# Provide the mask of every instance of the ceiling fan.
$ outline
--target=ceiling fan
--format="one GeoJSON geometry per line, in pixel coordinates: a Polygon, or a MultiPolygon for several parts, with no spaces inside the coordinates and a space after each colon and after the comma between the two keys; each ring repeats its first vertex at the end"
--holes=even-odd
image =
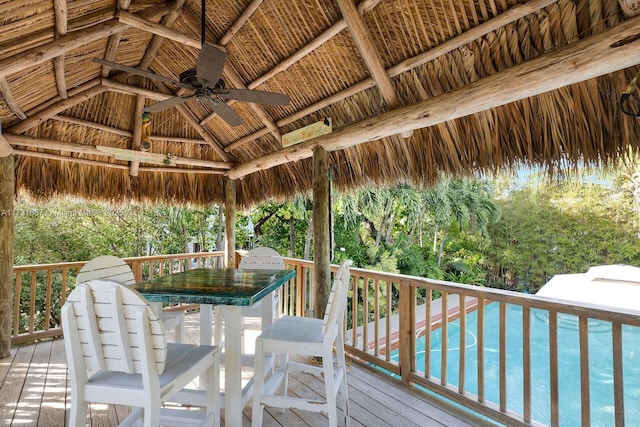
{"type": "Polygon", "coordinates": [[[149,106],[144,109],[145,112],[154,113],[183,103],[192,99],[199,101],[207,105],[219,116],[231,126],[243,125],[243,121],[234,110],[225,103],[226,99],[263,104],[288,105],[290,100],[287,95],[272,92],[243,89],[226,88],[224,81],[220,78],[225,64],[227,55],[225,51],[204,42],[205,14],[205,1],[202,0],[202,21],[201,25],[202,41],[202,48],[199,55],[196,67],[185,71],[180,74],[179,81],[164,77],[148,71],[127,66],[95,57],[93,62],[126,72],[169,84],[192,91],[189,95],[172,97],[149,106]]]}

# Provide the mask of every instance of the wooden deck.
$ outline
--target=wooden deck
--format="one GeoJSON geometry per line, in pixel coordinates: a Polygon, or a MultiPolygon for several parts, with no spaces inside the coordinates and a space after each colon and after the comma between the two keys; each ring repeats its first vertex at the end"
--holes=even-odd
{"type": "MultiPolygon", "coordinates": [[[[41,426],[46,427],[67,426],[70,393],[63,339],[55,339],[32,344],[14,347],[11,357],[0,360],[0,426],[41,426]]],[[[413,388],[404,386],[391,378],[375,370],[352,362],[348,375],[349,394],[353,426],[405,426],[475,426],[488,424],[429,398],[413,388]]],[[[282,413],[277,409],[267,409],[263,425],[274,426],[323,426],[327,424],[327,418],[322,414],[291,410],[282,413]]],[[[94,404],[90,408],[90,426],[115,426],[128,412],[128,408],[94,404]]],[[[319,395],[317,390],[322,390],[322,379],[311,375],[302,374],[291,379],[290,386],[292,395],[311,397],[319,395]]],[[[197,337],[197,316],[188,315],[187,340],[191,341],[197,337]]],[[[251,408],[250,404],[244,409],[243,426],[250,426],[251,408]]],[[[224,427],[224,410],[222,416],[224,427]]]]}

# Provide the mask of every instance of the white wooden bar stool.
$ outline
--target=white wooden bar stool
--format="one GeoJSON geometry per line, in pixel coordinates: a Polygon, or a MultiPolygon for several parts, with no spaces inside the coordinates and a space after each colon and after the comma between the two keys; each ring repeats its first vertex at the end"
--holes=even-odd
{"type": "MultiPolygon", "coordinates": [[[[110,255],[103,255],[95,258],[87,262],[80,270],[76,278],[76,283],[79,284],[92,280],[101,279],[114,281],[129,286],[135,284],[135,278],[130,266],[125,261],[118,257],[110,255]]],[[[150,303],[151,306],[161,318],[165,330],[170,329],[175,329],[175,342],[180,343],[184,341],[184,312],[162,312],[162,303],[150,303]]]]}
{"type": "Polygon", "coordinates": [[[288,408],[327,413],[330,426],[337,427],[337,412],[336,399],[339,391],[341,395],[342,407],[346,425],[350,426],[350,419],[343,334],[343,326],[350,276],[349,268],[352,262],[348,260],[343,262],[336,274],[323,320],[319,319],[290,316],[282,316],[256,339],[252,420],[252,427],[262,426],[264,406],[288,408]],[[325,392],[325,400],[304,399],[287,396],[288,376],[290,372],[302,372],[324,376],[325,392]],[[299,355],[311,358],[317,356],[322,357],[322,367],[290,361],[289,355],[299,355]],[[268,373],[266,368],[266,361],[272,354],[280,354],[279,366],[265,384],[265,377],[268,373]],[[335,345],[336,353],[336,366],[334,367],[333,349],[335,345]]]}
{"type": "Polygon", "coordinates": [[[95,280],[80,284],[72,291],[62,309],[62,324],[71,385],[71,407],[69,425],[73,427],[86,425],[89,402],[123,405],[135,408],[120,425],[130,426],[143,420],[144,427],[197,425],[218,426],[220,421],[219,348],[207,345],[196,345],[167,343],[162,324],[145,299],[137,292],[124,285],[111,281],[95,280]],[[162,404],[169,401],[201,406],[206,409],[198,411],[162,408],[162,404]],[[184,388],[200,376],[206,378],[206,391],[184,388]]]}

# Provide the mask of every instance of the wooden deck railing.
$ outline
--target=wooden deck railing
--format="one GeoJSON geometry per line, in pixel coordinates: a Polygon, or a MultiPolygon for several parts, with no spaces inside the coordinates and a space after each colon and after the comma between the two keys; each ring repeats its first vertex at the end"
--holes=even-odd
{"type": "MultiPolygon", "coordinates": [[[[625,406],[639,406],[632,390],[625,390],[624,362],[627,353],[635,351],[626,342],[631,330],[640,327],[639,312],[612,312],[598,306],[576,305],[518,293],[362,269],[352,268],[349,307],[345,324],[346,348],[356,361],[377,367],[397,376],[400,381],[430,390],[480,414],[507,425],[536,425],[533,415],[534,402],[539,405],[541,392],[548,411],[546,425],[560,426],[562,410],[559,385],[569,373],[562,371],[560,358],[562,343],[561,327],[571,319],[578,331],[575,349],[579,354],[577,371],[580,393],[572,398],[579,401],[581,426],[597,425],[590,410],[594,390],[590,380],[606,367],[590,365],[590,331],[598,327],[610,336],[610,347],[597,349],[608,353],[605,358],[610,361],[613,416],[608,425],[624,426],[634,421],[625,414],[625,406]],[[531,340],[533,316],[543,316],[547,340],[544,345],[531,340]],[[539,390],[540,372],[533,370],[534,360],[547,360],[544,375],[548,378],[549,390],[539,390]],[[498,361],[498,367],[489,373],[488,354],[490,346],[498,361]],[[497,378],[497,398],[489,398],[490,390],[488,376],[497,378]],[[466,332],[470,316],[477,318],[472,343],[466,332]],[[517,313],[517,329],[507,322],[508,312],[517,313]],[[518,372],[510,372],[508,367],[515,357],[520,362],[518,372]],[[425,349],[424,362],[418,363],[418,346],[425,349]],[[498,312],[496,316],[484,315],[489,307],[498,312]],[[476,384],[473,393],[465,388],[470,381],[476,384]],[[521,397],[515,398],[514,381],[521,397]],[[456,328],[465,333],[451,334],[456,328]],[[498,337],[490,344],[490,335],[498,337]]],[[[51,309],[61,305],[83,262],[15,267],[16,292],[13,343],[60,335],[58,312],[51,309]]],[[[281,294],[283,313],[301,316],[310,315],[314,303],[313,262],[285,257],[285,265],[297,271],[296,280],[285,285],[281,294]]],[[[190,265],[219,266],[224,255],[220,252],[196,254],[186,254],[127,259],[139,279],[180,271],[190,265]]]]}
{"type": "MultiPolygon", "coordinates": [[[[75,285],[75,277],[86,261],[80,262],[16,266],[14,268],[14,293],[12,343],[15,344],[62,335],[61,327],[60,310],[65,301],[68,294],[75,285]]],[[[180,271],[193,267],[213,267],[222,265],[224,253],[220,251],[192,254],[182,254],[129,258],[124,259],[131,266],[137,281],[149,279],[180,271]]]]}

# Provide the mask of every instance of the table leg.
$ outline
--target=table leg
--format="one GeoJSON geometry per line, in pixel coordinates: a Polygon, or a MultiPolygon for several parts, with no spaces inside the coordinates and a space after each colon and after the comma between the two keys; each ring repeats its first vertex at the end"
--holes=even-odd
{"type": "Polygon", "coordinates": [[[213,306],[210,304],[200,304],[200,344],[212,345],[212,320],[213,306]]]}
{"type": "Polygon", "coordinates": [[[224,399],[225,417],[225,424],[229,426],[242,426],[243,395],[242,394],[242,368],[241,341],[242,337],[241,332],[242,324],[241,307],[237,306],[227,306],[225,309],[225,354],[224,358],[225,370],[225,395],[224,399]]]}
{"type": "MultiPolygon", "coordinates": [[[[210,304],[200,304],[200,344],[211,345],[212,339],[212,320],[213,306],[210,304]]],[[[203,390],[206,386],[206,380],[203,376],[198,379],[198,388],[203,390]]]]}

